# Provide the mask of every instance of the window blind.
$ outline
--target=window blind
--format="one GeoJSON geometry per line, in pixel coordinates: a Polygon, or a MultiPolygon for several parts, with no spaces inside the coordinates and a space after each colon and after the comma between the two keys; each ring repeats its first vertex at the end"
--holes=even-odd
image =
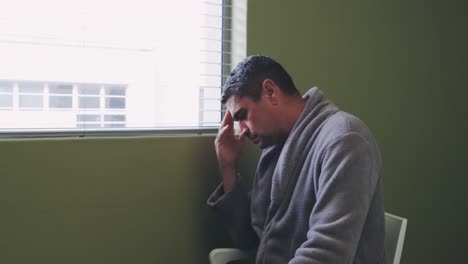
{"type": "Polygon", "coordinates": [[[47,0],[39,2],[32,0],[5,0],[0,3],[0,96],[0,137],[34,136],[73,136],[125,134],[131,135],[160,133],[167,134],[199,133],[216,130],[222,117],[222,110],[220,102],[221,88],[233,66],[246,55],[246,0],[182,0],[178,1],[130,0],[115,1],[107,0],[47,0]]]}
{"type": "Polygon", "coordinates": [[[204,51],[206,60],[201,63],[208,69],[207,73],[202,74],[202,82],[200,86],[200,126],[204,127],[209,126],[218,126],[223,114],[223,109],[219,102],[221,99],[221,88],[233,68],[246,54],[246,17],[247,5],[246,1],[221,0],[215,1],[205,1],[206,19],[203,26],[205,46],[208,48],[204,51]],[[220,28],[213,27],[212,25],[220,25],[220,28]]]}

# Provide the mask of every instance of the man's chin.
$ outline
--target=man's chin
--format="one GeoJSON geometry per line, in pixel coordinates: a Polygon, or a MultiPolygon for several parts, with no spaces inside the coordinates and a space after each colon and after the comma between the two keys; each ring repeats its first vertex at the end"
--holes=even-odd
{"type": "Polygon", "coordinates": [[[265,149],[274,145],[273,143],[263,142],[265,141],[261,141],[257,144],[260,149],[265,149]]]}
{"type": "Polygon", "coordinates": [[[256,139],[251,140],[252,143],[256,145],[261,149],[264,149],[268,147],[268,144],[265,144],[265,142],[259,138],[254,138],[256,139]]]}
{"type": "Polygon", "coordinates": [[[260,149],[265,149],[271,147],[275,145],[281,144],[285,142],[287,138],[281,139],[282,140],[277,140],[273,138],[267,137],[269,138],[262,138],[259,140],[252,143],[256,144],[260,149]]]}
{"type": "Polygon", "coordinates": [[[276,144],[273,138],[269,137],[255,136],[252,140],[252,138],[250,139],[252,143],[256,145],[261,149],[265,149],[272,146],[276,144]]]}

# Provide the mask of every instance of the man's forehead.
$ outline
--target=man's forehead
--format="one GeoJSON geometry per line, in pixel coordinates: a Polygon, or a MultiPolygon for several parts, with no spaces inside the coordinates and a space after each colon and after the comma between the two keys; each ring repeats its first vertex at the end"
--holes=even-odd
{"type": "Polygon", "coordinates": [[[241,106],[241,104],[243,100],[237,96],[232,96],[227,100],[225,105],[227,110],[232,113],[238,110],[241,106]]]}

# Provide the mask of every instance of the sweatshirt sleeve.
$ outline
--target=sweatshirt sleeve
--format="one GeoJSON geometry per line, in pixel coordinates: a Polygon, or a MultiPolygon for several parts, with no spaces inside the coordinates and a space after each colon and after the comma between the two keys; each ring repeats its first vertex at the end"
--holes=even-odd
{"type": "Polygon", "coordinates": [[[380,160],[373,150],[374,146],[359,135],[354,133],[344,135],[331,143],[324,151],[320,177],[318,181],[318,187],[316,191],[316,203],[309,218],[309,229],[307,233],[307,239],[296,251],[295,256],[289,263],[312,263],[316,264],[335,263],[352,263],[355,256],[364,224],[366,220],[376,187],[380,177],[380,160]]]}
{"type": "Polygon", "coordinates": [[[234,246],[241,249],[253,249],[257,247],[259,242],[258,237],[255,233],[252,227],[250,217],[250,198],[242,183],[238,180],[233,190],[227,193],[224,193],[223,184],[219,185],[208,199],[207,203],[209,207],[213,208],[223,219],[225,224],[226,224],[230,235],[233,241],[234,246]]]}

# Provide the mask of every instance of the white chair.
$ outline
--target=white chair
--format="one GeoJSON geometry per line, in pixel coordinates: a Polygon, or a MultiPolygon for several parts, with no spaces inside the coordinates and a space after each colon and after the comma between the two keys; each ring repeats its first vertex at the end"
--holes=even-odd
{"type": "MultiPolygon", "coordinates": [[[[401,258],[405,236],[407,223],[407,219],[394,215],[385,212],[385,246],[386,264],[399,264],[401,258]]],[[[231,261],[243,259],[247,258],[253,254],[238,249],[232,248],[218,248],[211,251],[209,255],[210,264],[225,264],[231,261]]]]}
{"type": "Polygon", "coordinates": [[[407,219],[394,215],[385,212],[385,244],[386,264],[399,264],[401,258],[405,236],[407,224],[407,219]]]}
{"type": "Polygon", "coordinates": [[[245,251],[239,249],[233,248],[218,248],[212,250],[209,255],[210,264],[225,264],[231,261],[237,260],[246,259],[250,256],[253,256],[255,252],[249,253],[245,251]]]}

